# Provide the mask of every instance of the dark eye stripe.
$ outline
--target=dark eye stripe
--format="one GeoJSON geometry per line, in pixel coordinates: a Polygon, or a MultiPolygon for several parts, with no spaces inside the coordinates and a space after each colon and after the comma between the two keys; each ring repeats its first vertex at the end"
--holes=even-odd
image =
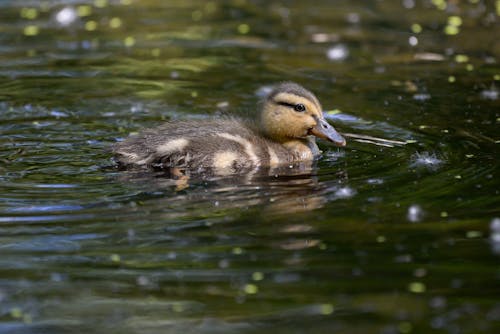
{"type": "Polygon", "coordinates": [[[300,103],[299,104],[295,104],[279,101],[275,102],[279,105],[285,106],[293,109],[298,112],[304,112],[306,109],[304,105],[300,103]]]}
{"type": "Polygon", "coordinates": [[[285,102],[277,101],[276,103],[279,105],[286,106],[284,107],[294,108],[295,106],[295,104],[293,104],[285,102]]]}

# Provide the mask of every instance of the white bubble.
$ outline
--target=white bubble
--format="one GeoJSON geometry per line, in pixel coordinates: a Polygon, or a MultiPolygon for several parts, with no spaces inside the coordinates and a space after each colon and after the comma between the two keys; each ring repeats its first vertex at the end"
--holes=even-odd
{"type": "Polygon", "coordinates": [[[490,241],[491,249],[494,254],[500,255],[500,218],[496,217],[494,218],[493,218],[490,224],[490,230],[491,232],[490,237],[490,241]]]}
{"type": "Polygon", "coordinates": [[[340,198],[349,198],[354,196],[356,192],[352,188],[348,187],[341,187],[343,188],[339,188],[335,193],[335,197],[340,198]]]}
{"type": "Polygon", "coordinates": [[[481,97],[484,99],[493,100],[497,100],[499,94],[497,90],[493,88],[485,90],[484,89],[481,93],[481,97]]]}
{"type": "Polygon", "coordinates": [[[327,160],[330,161],[336,161],[345,157],[345,152],[343,151],[327,151],[325,155],[327,160]]]}
{"type": "Polygon", "coordinates": [[[500,218],[496,217],[494,218],[493,218],[490,224],[490,228],[492,232],[495,232],[500,233],[500,218]]]}
{"type": "Polygon", "coordinates": [[[177,71],[172,71],[170,74],[170,78],[174,79],[178,79],[180,77],[180,73],[177,71]]]}
{"type": "Polygon", "coordinates": [[[418,38],[414,36],[410,36],[408,41],[411,46],[416,46],[418,43],[418,38]]]}
{"type": "Polygon", "coordinates": [[[420,222],[422,219],[424,215],[424,212],[422,208],[418,205],[414,204],[409,207],[407,213],[407,219],[411,222],[420,222]]]}
{"type": "Polygon", "coordinates": [[[230,264],[229,260],[225,259],[221,259],[218,264],[218,267],[222,269],[228,268],[230,264]]]}
{"type": "MultiPolygon", "coordinates": [[[[325,43],[331,41],[332,37],[332,36],[326,33],[316,33],[311,36],[312,41],[316,43],[325,43]]],[[[336,35],[335,37],[334,35],[334,39],[337,39],[336,35]]]]}
{"type": "Polygon", "coordinates": [[[359,23],[361,19],[359,14],[354,12],[347,14],[346,18],[349,23],[355,24],[359,23]]]}
{"type": "Polygon", "coordinates": [[[434,170],[438,169],[440,165],[442,165],[444,161],[438,158],[434,153],[424,152],[422,153],[416,153],[412,156],[412,160],[413,160],[410,165],[410,167],[417,168],[424,167],[430,170],[434,170]]]}
{"type": "Polygon", "coordinates": [[[62,9],[56,14],[56,20],[59,24],[63,26],[67,26],[73,23],[77,20],[77,13],[75,9],[71,7],[66,7],[62,9]]]}
{"type": "Polygon", "coordinates": [[[148,277],[140,275],[142,276],[138,276],[136,280],[137,285],[142,286],[147,286],[151,283],[148,277]]]}
{"type": "Polygon", "coordinates": [[[431,97],[431,95],[426,93],[422,93],[418,94],[414,94],[413,96],[413,99],[419,101],[425,101],[430,99],[431,97]]]}
{"type": "Polygon", "coordinates": [[[413,0],[403,0],[403,6],[408,9],[411,9],[415,7],[415,1],[413,0]]]}
{"type": "Polygon", "coordinates": [[[343,44],[339,44],[334,46],[327,50],[327,58],[334,61],[342,61],[346,59],[349,55],[349,51],[347,47],[343,44]]]}
{"type": "Polygon", "coordinates": [[[384,180],[380,178],[371,178],[367,180],[367,182],[368,184],[379,185],[384,183],[384,180]]]}

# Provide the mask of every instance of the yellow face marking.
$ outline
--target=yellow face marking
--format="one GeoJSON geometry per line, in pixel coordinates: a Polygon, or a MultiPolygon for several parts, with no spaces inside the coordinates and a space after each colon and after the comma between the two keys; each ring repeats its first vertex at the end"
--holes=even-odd
{"type": "Polygon", "coordinates": [[[282,143],[294,138],[304,138],[309,135],[309,131],[317,125],[317,120],[323,118],[321,107],[315,98],[312,100],[308,98],[285,92],[279,93],[266,103],[261,118],[262,126],[267,135],[273,139],[282,143]],[[305,111],[295,111],[294,106],[302,103],[305,107],[305,111]]]}
{"type": "Polygon", "coordinates": [[[169,154],[175,152],[182,151],[189,143],[188,139],[183,138],[180,138],[176,139],[170,140],[161,145],[160,145],[156,148],[156,152],[159,154],[169,154]]]}
{"type": "Polygon", "coordinates": [[[293,111],[300,115],[314,115],[322,118],[322,110],[321,106],[317,100],[311,100],[307,98],[290,93],[283,92],[278,94],[272,99],[276,102],[283,102],[287,103],[291,105],[303,104],[306,108],[306,112],[298,112],[293,110],[293,108],[289,111],[293,111]]]}
{"type": "Polygon", "coordinates": [[[243,147],[245,152],[248,156],[250,160],[252,160],[254,166],[259,166],[260,164],[259,159],[255,153],[254,147],[253,146],[251,142],[240,136],[227,133],[219,133],[218,136],[238,143],[243,147]]]}
{"type": "Polygon", "coordinates": [[[216,173],[220,175],[224,175],[229,174],[233,172],[233,165],[236,160],[237,160],[238,156],[239,155],[235,152],[231,151],[221,151],[223,152],[218,152],[214,155],[213,160],[213,168],[215,169],[216,173]]]}

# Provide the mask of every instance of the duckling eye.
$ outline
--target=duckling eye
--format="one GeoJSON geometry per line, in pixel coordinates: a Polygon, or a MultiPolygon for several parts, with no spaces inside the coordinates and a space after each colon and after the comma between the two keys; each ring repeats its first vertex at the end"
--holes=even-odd
{"type": "Polygon", "coordinates": [[[302,104],[297,104],[294,106],[294,110],[298,112],[304,112],[306,109],[304,105],[302,104]]]}

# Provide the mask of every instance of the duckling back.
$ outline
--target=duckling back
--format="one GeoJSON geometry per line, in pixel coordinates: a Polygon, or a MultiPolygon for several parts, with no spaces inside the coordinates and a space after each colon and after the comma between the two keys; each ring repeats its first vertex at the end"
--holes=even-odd
{"type": "Polygon", "coordinates": [[[159,168],[184,168],[196,172],[204,172],[209,169],[218,174],[226,174],[263,167],[275,166],[293,161],[294,158],[286,148],[278,143],[266,138],[254,127],[242,120],[236,119],[226,119],[222,120],[201,120],[168,122],[156,128],[146,130],[115,145],[114,150],[115,156],[118,162],[123,165],[132,165],[159,168]]]}

